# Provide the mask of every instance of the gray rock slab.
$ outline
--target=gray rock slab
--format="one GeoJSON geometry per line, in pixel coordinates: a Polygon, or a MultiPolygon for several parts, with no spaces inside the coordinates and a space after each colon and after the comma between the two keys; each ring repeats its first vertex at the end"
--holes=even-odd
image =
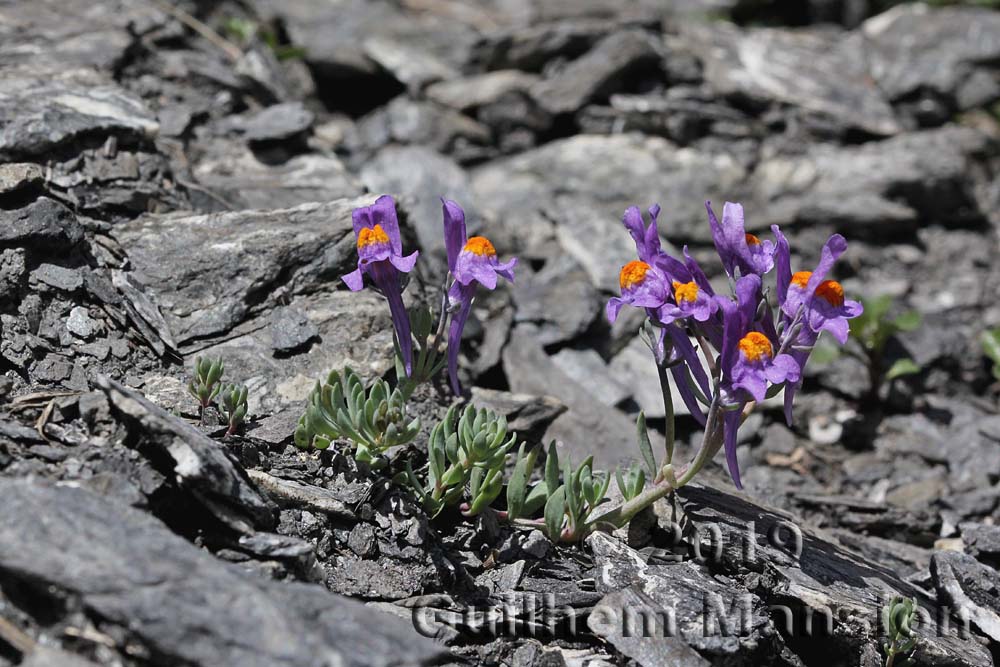
{"type": "MultiPolygon", "coordinates": [[[[636,402],[647,417],[663,418],[665,414],[658,373],[650,350],[640,338],[634,337],[626,347],[613,357],[608,365],[608,372],[610,376],[619,380],[629,388],[629,394],[636,402]]],[[[691,415],[689,410],[678,392],[671,376],[670,385],[673,407],[675,415],[691,415]]]]}
{"type": "Polygon", "coordinates": [[[942,601],[952,606],[956,615],[967,618],[994,642],[1000,642],[1000,581],[996,570],[980,563],[969,555],[957,552],[939,551],[934,554],[931,561],[931,572],[935,587],[942,601]]]}
{"type": "Polygon", "coordinates": [[[551,76],[540,81],[532,87],[532,94],[542,107],[552,114],[570,113],[576,111],[589,101],[618,92],[630,74],[642,68],[655,68],[661,58],[652,35],[640,30],[627,30],[612,34],[602,39],[588,52],[551,76]]]}
{"type": "Polygon", "coordinates": [[[576,349],[567,347],[559,350],[549,358],[564,373],[582,386],[587,387],[598,401],[606,405],[615,407],[633,395],[633,379],[615,375],[601,356],[594,349],[576,349]]]}
{"type": "Polygon", "coordinates": [[[754,99],[785,103],[830,116],[846,127],[858,128],[877,135],[892,135],[900,130],[891,106],[878,87],[871,82],[862,50],[839,33],[757,29],[744,30],[728,24],[693,22],[685,25],[682,33],[686,46],[703,61],[705,79],[722,95],[739,95],[754,99]]]}
{"type": "Polygon", "coordinates": [[[45,197],[39,197],[28,205],[12,210],[0,209],[0,243],[17,243],[21,244],[44,243],[53,248],[64,248],[74,245],[83,239],[84,231],[76,217],[68,208],[52,199],[45,197]]]}
{"type": "Polygon", "coordinates": [[[0,526],[0,579],[10,582],[26,580],[55,588],[76,601],[89,617],[121,627],[131,642],[136,642],[168,660],[194,665],[349,665],[424,665],[440,657],[441,651],[432,642],[417,635],[410,625],[313,585],[269,581],[247,575],[240,568],[222,562],[182,539],[150,516],[71,486],[55,486],[32,481],[0,479],[0,499],[11,515],[0,526]]]}
{"type": "Polygon", "coordinates": [[[601,300],[587,273],[573,258],[564,256],[552,259],[537,273],[518,280],[512,288],[512,296],[516,307],[514,318],[515,322],[528,322],[537,326],[537,338],[545,345],[549,345],[569,342],[583,334],[603,311],[601,300]]]}
{"type": "Polygon", "coordinates": [[[429,86],[426,91],[428,98],[446,106],[462,111],[466,111],[496,102],[506,94],[515,91],[525,92],[538,81],[539,76],[516,69],[508,69],[495,71],[442,81],[429,86]]]}
{"type": "Polygon", "coordinates": [[[275,519],[274,507],[260,494],[239,465],[224,448],[196,428],[153,404],[139,393],[102,376],[97,379],[97,387],[106,394],[113,412],[128,423],[141,440],[172,462],[172,471],[180,485],[193,493],[202,504],[222,521],[244,533],[253,533],[252,527],[267,529],[273,527],[275,519]]]}
{"type": "MultiPolygon", "coordinates": [[[[895,100],[922,89],[931,90],[955,100],[964,84],[982,68],[992,68],[1000,55],[1000,14],[984,7],[947,7],[933,8],[921,3],[901,5],[868,20],[861,26],[860,33],[863,38],[863,55],[868,63],[870,75],[889,98],[895,100]]],[[[986,104],[987,100],[973,100],[980,104],[986,104]]]]}
{"type": "MultiPolygon", "coordinates": [[[[608,470],[620,463],[636,459],[638,455],[635,439],[635,422],[623,413],[597,400],[587,388],[572,379],[558,368],[544,351],[540,342],[534,335],[531,326],[520,325],[512,331],[510,340],[503,354],[503,367],[512,390],[516,392],[552,396],[568,406],[568,410],[557,418],[546,431],[545,442],[557,438],[577,462],[592,454],[597,468],[608,470]]],[[[655,451],[662,451],[662,438],[654,431],[649,434],[655,451]]]]}
{"type": "Polygon", "coordinates": [[[62,291],[71,292],[83,286],[83,278],[79,270],[65,267],[56,264],[42,263],[31,274],[33,278],[52,287],[62,291]]]}
{"type": "Polygon", "coordinates": [[[289,307],[284,307],[273,310],[270,316],[269,332],[271,336],[271,346],[276,352],[285,353],[290,352],[302,347],[318,335],[318,330],[303,312],[297,309],[289,307]]]}
{"type": "Polygon", "coordinates": [[[197,190],[190,193],[203,207],[211,209],[272,209],[292,207],[311,202],[326,202],[346,197],[355,197],[364,193],[364,188],[335,155],[309,153],[292,157],[286,161],[276,164],[263,163],[243,142],[228,140],[202,141],[199,145],[200,153],[192,168],[192,173],[199,184],[206,189],[207,193],[197,190]]]}
{"type": "Polygon", "coordinates": [[[745,169],[728,154],[711,154],[677,146],[661,138],[632,135],[599,136],[581,135],[555,141],[513,157],[494,161],[472,172],[472,191],[479,201],[514,238],[531,238],[533,229],[553,224],[564,251],[573,256],[588,273],[597,288],[610,291],[616,289],[619,269],[635,257],[635,245],[620,223],[628,206],[637,205],[644,209],[657,202],[664,206],[660,224],[661,234],[672,239],[711,239],[703,201],[739,201],[744,189],[745,169]]]}
{"type": "Polygon", "coordinates": [[[27,75],[5,77],[4,89],[0,94],[0,159],[7,160],[29,157],[44,157],[46,153],[85,134],[100,134],[149,139],[155,136],[159,128],[155,117],[141,100],[111,82],[95,74],[88,74],[75,80],[27,75]]]}
{"type": "Polygon", "coordinates": [[[752,177],[759,214],[747,217],[748,226],[758,230],[771,223],[827,224],[855,234],[867,233],[875,236],[887,229],[911,228],[937,222],[952,225],[981,220],[986,216],[977,201],[969,170],[990,151],[991,141],[986,135],[970,128],[948,126],[938,129],[915,132],[857,146],[842,146],[826,143],[813,144],[800,155],[779,155],[761,160],[752,177]]]}
{"type": "Polygon", "coordinates": [[[290,102],[270,106],[242,121],[241,126],[245,138],[249,141],[275,141],[290,138],[304,133],[310,130],[315,119],[314,114],[305,108],[301,102],[290,102]]]}
{"type": "MultiPolygon", "coordinates": [[[[702,540],[718,547],[709,557],[715,571],[731,576],[753,572],[766,572],[775,577],[770,587],[771,600],[779,600],[793,611],[792,633],[804,630],[800,625],[807,612],[813,615],[813,624],[831,618],[835,635],[860,644],[873,632],[877,632],[882,606],[894,595],[916,598],[932,621],[948,611],[948,602],[932,599],[922,590],[902,579],[896,571],[837,543],[822,532],[806,527],[796,516],[738,495],[710,487],[690,485],[679,491],[685,513],[695,526],[700,526],[702,540]]],[[[993,663],[989,653],[972,635],[962,633],[953,622],[945,631],[922,634],[917,651],[917,664],[936,665],[974,665],[986,667],[993,663]]]]}
{"type": "Polygon", "coordinates": [[[136,273],[156,298],[171,330],[180,344],[195,338],[223,334],[247,318],[254,307],[266,308],[279,292],[286,294],[328,283],[339,284],[340,276],[356,268],[356,248],[350,215],[354,207],[371,204],[375,197],[306,204],[289,209],[239,211],[205,215],[175,214],[143,216],[115,227],[114,235],[128,253],[136,273]]]}
{"type": "MultiPolygon", "coordinates": [[[[266,439],[273,442],[285,441],[292,432],[309,394],[318,379],[326,377],[330,370],[349,366],[366,379],[373,379],[391,370],[393,362],[393,330],[386,300],[371,290],[353,293],[346,290],[295,297],[289,305],[301,313],[316,330],[317,336],[312,344],[276,358],[270,314],[262,314],[253,318],[224,340],[186,353],[185,363],[190,367],[196,355],[223,359],[227,370],[227,377],[247,385],[250,391],[248,401],[250,415],[270,415],[259,427],[268,432],[266,439]]],[[[248,432],[256,435],[257,424],[250,423],[248,432]]],[[[158,376],[146,375],[148,382],[158,376]]]]}

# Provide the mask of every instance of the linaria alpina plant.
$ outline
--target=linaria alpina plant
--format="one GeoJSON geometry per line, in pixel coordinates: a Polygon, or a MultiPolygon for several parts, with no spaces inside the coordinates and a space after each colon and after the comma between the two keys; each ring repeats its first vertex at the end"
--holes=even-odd
{"type": "MultiPolygon", "coordinates": [[[[488,511],[516,526],[541,529],[554,541],[576,542],[594,530],[621,527],[658,499],[688,483],[722,449],[735,486],[742,488],[736,450],[738,428],[757,405],[783,391],[786,420],[791,423],[793,398],[801,383],[802,371],[821,332],[826,331],[842,345],[847,339],[851,320],[863,314],[863,304],[846,298],[842,285],[827,276],[848,245],[838,233],[828,239],[813,270],[792,272],[789,243],[777,226],[772,226],[773,240],[747,233],[740,204],[725,203],[721,222],[707,201],[706,208],[715,248],[730,285],[727,293],[718,293],[686,247],[678,258],[663,251],[657,226],[659,206],[650,207],[648,225],[637,206],[627,209],[622,222],[635,243],[637,258],[620,269],[619,294],[608,301],[605,315],[613,323],[624,306],[644,309],[646,319],[639,334],[649,347],[660,381],[666,417],[666,451],[659,462],[651,446],[643,414],[636,421],[640,460],[626,472],[597,473],[589,456],[575,468],[565,456],[561,465],[554,442],[549,446],[539,481],[531,482],[540,450],[519,445],[502,417],[468,404],[460,414],[455,404],[430,434],[423,467],[407,458],[405,480],[433,517],[450,505],[469,517],[488,511]],[[674,424],[671,381],[693,417],[704,427],[701,445],[692,460],[681,465],[674,461],[674,424]],[[608,488],[613,477],[625,501],[607,509],[608,488]],[[491,509],[504,490],[504,472],[513,467],[506,485],[506,510],[491,509]],[[765,277],[774,272],[774,286],[765,286],[765,277]]],[[[415,311],[413,331],[402,299],[399,273],[412,271],[418,253],[403,258],[393,199],[382,195],[373,206],[355,210],[353,217],[359,256],[358,269],[343,278],[352,291],[363,289],[366,274],[387,298],[396,334],[397,389],[378,379],[366,397],[361,379],[348,369],[317,384],[294,437],[299,447],[323,449],[340,436],[353,441],[357,460],[382,463],[385,449],[415,440],[419,424],[405,421],[405,404],[417,383],[430,380],[441,369],[439,345],[446,326],[448,379],[455,396],[461,396],[457,370],[461,337],[478,285],[495,290],[499,276],[513,282],[516,257],[501,264],[495,247],[484,236],[467,237],[464,211],[456,202],[442,199],[448,273],[434,336],[430,310],[415,311]],[[414,341],[418,347],[417,364],[413,362],[414,341]]]]}
{"type": "Polygon", "coordinates": [[[213,400],[217,397],[222,387],[219,383],[224,371],[224,364],[222,359],[213,360],[201,357],[196,357],[194,365],[194,378],[188,382],[188,392],[199,402],[199,415],[203,419],[205,409],[211,405],[213,400]]]}
{"type": "Polygon", "coordinates": [[[220,395],[220,411],[226,419],[228,427],[225,435],[229,436],[235,434],[244,423],[248,410],[248,404],[247,400],[249,391],[245,385],[238,385],[229,384],[222,388],[220,395]]]}

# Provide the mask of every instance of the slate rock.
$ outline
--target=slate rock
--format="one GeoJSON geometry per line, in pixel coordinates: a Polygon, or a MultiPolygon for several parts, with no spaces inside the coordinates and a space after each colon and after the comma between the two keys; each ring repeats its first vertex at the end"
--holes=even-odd
{"type": "Polygon", "coordinates": [[[44,178],[44,173],[41,166],[33,163],[9,163],[0,165],[0,195],[4,195],[36,185],[42,182],[44,178]]]}
{"type": "Polygon", "coordinates": [[[120,136],[124,138],[151,139],[159,129],[155,118],[141,101],[112,82],[99,76],[87,74],[73,80],[68,77],[59,80],[28,75],[8,76],[5,81],[4,95],[0,99],[0,124],[4,128],[0,136],[0,160],[15,160],[30,157],[41,157],[81,136],[90,134],[120,136]]]}
{"type": "Polygon", "coordinates": [[[991,149],[992,142],[987,136],[969,128],[950,126],[939,129],[904,134],[888,139],[855,146],[841,146],[825,143],[810,145],[802,155],[778,155],[762,161],[754,171],[756,199],[762,203],[753,219],[748,216],[748,226],[758,230],[771,223],[827,224],[856,237],[869,234],[874,238],[888,230],[911,229],[937,222],[948,225],[972,224],[984,218],[968,176],[969,172],[991,149]]]}
{"type": "Polygon", "coordinates": [[[606,36],[584,55],[570,63],[563,69],[535,84],[532,89],[532,94],[543,108],[553,114],[575,112],[589,101],[601,98],[620,91],[621,87],[642,70],[656,70],[660,57],[652,35],[640,30],[626,30],[606,36]]]}
{"type": "Polygon", "coordinates": [[[12,514],[0,529],[0,556],[5,584],[21,581],[41,582],[71,596],[92,619],[128,630],[129,642],[136,642],[165,659],[195,665],[236,664],[270,666],[279,663],[321,665],[422,665],[440,657],[440,650],[405,623],[309,584],[269,581],[247,576],[239,567],[223,563],[185,541],[151,517],[78,488],[49,485],[34,481],[1,479],[0,498],[12,514]]]}
{"type": "Polygon", "coordinates": [[[46,197],[39,197],[26,206],[12,210],[0,209],[0,243],[10,243],[27,244],[44,243],[53,249],[65,249],[82,241],[84,233],[83,228],[70,210],[54,200],[46,197]]]}
{"type": "Polygon", "coordinates": [[[71,310],[69,318],[67,320],[67,329],[73,334],[81,338],[86,339],[90,338],[94,333],[96,324],[94,320],[90,318],[87,307],[77,306],[71,310]]]}
{"type": "MultiPolygon", "coordinates": [[[[1000,57],[1000,15],[984,7],[931,7],[924,4],[903,4],[868,20],[861,27],[860,32],[863,37],[864,58],[868,61],[871,76],[890,99],[897,100],[922,90],[929,90],[943,96],[957,106],[963,85],[973,82],[972,76],[985,71],[1000,57]]],[[[977,105],[990,103],[993,94],[984,98],[972,97],[972,102],[977,105]]]]}
{"type": "Polygon", "coordinates": [[[872,85],[864,57],[858,45],[837,32],[818,32],[759,29],[744,30],[728,24],[691,22],[683,25],[682,35],[688,48],[702,59],[705,80],[722,95],[737,95],[752,99],[781,102],[830,116],[847,128],[857,128],[875,135],[893,135],[900,129],[892,108],[878,87],[872,85]]]}
{"type": "Polygon", "coordinates": [[[5,9],[5,21],[0,26],[0,67],[11,68],[28,67],[63,74],[70,68],[84,68],[109,72],[122,63],[128,51],[137,42],[137,36],[162,28],[170,19],[155,6],[123,0],[114,0],[98,4],[85,0],[66,0],[56,5],[41,3],[20,3],[5,9]]]}
{"type": "Polygon", "coordinates": [[[270,331],[272,348],[277,352],[284,353],[296,350],[318,336],[318,330],[301,311],[288,307],[274,309],[270,316],[270,331]]]}
{"type": "Polygon", "coordinates": [[[264,162],[242,142],[226,140],[199,141],[199,155],[192,167],[193,176],[208,192],[192,189],[190,196],[204,210],[257,209],[287,208],[310,202],[323,202],[362,195],[365,189],[358,180],[335,155],[311,153],[293,156],[284,161],[274,164],[264,162]]]}
{"type": "MultiPolygon", "coordinates": [[[[392,144],[415,145],[451,156],[459,162],[479,161],[492,156],[492,136],[488,127],[455,110],[432,102],[416,101],[401,95],[359,120],[346,142],[350,149],[364,157],[392,144]]],[[[358,168],[363,168],[368,160],[359,160],[358,168]]]]}
{"type": "MultiPolygon", "coordinates": [[[[226,368],[239,369],[241,379],[250,389],[249,414],[269,416],[259,424],[249,424],[248,433],[271,442],[285,442],[292,433],[308,396],[318,379],[326,377],[331,370],[350,366],[363,377],[373,379],[393,368],[393,330],[388,307],[384,298],[371,290],[355,293],[341,290],[328,293],[316,293],[290,299],[288,306],[303,314],[317,331],[319,339],[315,344],[285,353],[276,358],[269,311],[255,315],[224,339],[201,348],[196,354],[224,360],[226,368]]],[[[158,376],[148,373],[147,382],[158,376]]],[[[191,364],[194,352],[186,360],[191,364]]]]}
{"type": "Polygon", "coordinates": [[[572,257],[554,257],[538,272],[525,278],[519,277],[512,290],[515,307],[515,322],[530,322],[536,326],[538,340],[544,345],[566,343],[585,333],[601,312],[600,299],[587,274],[572,257]]]}
{"type": "Polygon", "coordinates": [[[267,529],[274,525],[274,508],[256,489],[237,462],[225,450],[198,429],[154,405],[141,395],[101,375],[97,380],[97,387],[107,396],[113,412],[128,423],[140,440],[160,454],[162,463],[167,461],[181,486],[195,495],[212,514],[235,529],[246,534],[252,533],[252,526],[267,529]]]}
{"type": "MultiPolygon", "coordinates": [[[[843,656],[846,651],[859,654],[870,633],[877,632],[881,607],[894,595],[916,597],[920,606],[935,619],[948,612],[947,601],[930,599],[924,591],[901,579],[896,572],[834,542],[823,533],[805,526],[796,516],[708,486],[688,485],[679,491],[686,517],[696,526],[702,526],[700,537],[706,547],[702,552],[715,572],[736,577],[750,572],[765,573],[774,579],[768,586],[772,600],[777,600],[791,611],[790,635],[803,630],[802,622],[811,613],[813,625],[832,618],[834,643],[823,645],[843,656]]],[[[987,667],[993,662],[988,651],[974,638],[951,625],[947,632],[924,634],[917,650],[917,664],[945,666],[956,664],[987,667]]]]}
{"type": "Polygon", "coordinates": [[[307,132],[311,129],[315,118],[313,114],[305,108],[301,102],[289,102],[268,107],[241,122],[244,137],[251,142],[278,141],[292,138],[307,132]]]}
{"type": "MultiPolygon", "coordinates": [[[[621,412],[604,404],[595,398],[589,389],[573,380],[559,369],[547,356],[530,326],[520,325],[512,331],[510,340],[503,354],[503,367],[512,391],[541,395],[550,395],[568,406],[568,410],[557,418],[545,432],[544,442],[555,439],[561,442],[567,452],[577,461],[593,454],[596,468],[608,470],[619,463],[637,459],[638,453],[634,440],[635,422],[621,412]]],[[[662,445],[662,438],[654,431],[650,435],[655,450],[662,445]]]]}
{"type": "Polygon", "coordinates": [[[465,112],[493,103],[512,91],[527,92],[538,80],[538,76],[515,69],[493,71],[439,82],[428,87],[426,91],[428,98],[451,108],[465,112]]]}
{"type": "Polygon", "coordinates": [[[289,209],[239,211],[207,215],[176,214],[143,216],[115,227],[114,234],[128,253],[136,273],[159,302],[165,320],[178,342],[227,332],[249,316],[253,308],[273,301],[278,292],[288,293],[322,283],[339,281],[342,275],[356,269],[356,248],[351,219],[351,209],[371,203],[370,198],[306,204],[289,209]]]}
{"type": "Polygon", "coordinates": [[[574,58],[583,54],[615,27],[605,18],[578,18],[571,20],[549,21],[540,22],[529,20],[514,25],[499,27],[481,36],[473,51],[473,59],[487,70],[513,69],[531,72],[540,72],[545,64],[556,58],[574,58]]]}
{"type": "Polygon", "coordinates": [[[996,565],[1000,563],[1000,526],[972,522],[960,524],[962,539],[968,553],[985,563],[996,565]]]}
{"type": "Polygon", "coordinates": [[[0,301],[8,299],[15,300],[24,283],[24,279],[26,275],[26,256],[24,248],[7,248],[0,250],[0,301]]]}
{"type": "Polygon", "coordinates": [[[48,263],[41,263],[32,273],[32,277],[40,282],[44,283],[59,290],[70,292],[77,290],[83,285],[83,278],[79,270],[48,263]]]}
{"type": "Polygon", "coordinates": [[[497,223],[517,238],[528,239],[536,228],[554,225],[562,249],[578,261],[598,288],[610,291],[616,289],[619,268],[636,256],[634,244],[621,225],[622,214],[631,204],[646,208],[656,202],[669,203],[669,233],[664,229],[671,239],[711,239],[703,202],[707,199],[739,200],[746,171],[727,154],[710,154],[676,146],[661,138],[632,135],[598,136],[580,135],[552,142],[521,154],[489,163],[472,171],[472,189],[479,202],[496,217],[497,223]]]}
{"type": "Polygon", "coordinates": [[[587,348],[581,349],[567,347],[559,350],[549,358],[564,373],[582,386],[590,388],[594,397],[604,404],[612,407],[617,406],[632,396],[631,382],[626,378],[615,375],[604,360],[595,350],[587,348]]]}
{"type": "Polygon", "coordinates": [[[940,551],[934,554],[931,560],[931,574],[939,596],[946,604],[950,604],[955,613],[960,617],[966,617],[994,642],[1000,642],[1000,581],[994,569],[978,562],[971,556],[958,552],[940,551]]]}

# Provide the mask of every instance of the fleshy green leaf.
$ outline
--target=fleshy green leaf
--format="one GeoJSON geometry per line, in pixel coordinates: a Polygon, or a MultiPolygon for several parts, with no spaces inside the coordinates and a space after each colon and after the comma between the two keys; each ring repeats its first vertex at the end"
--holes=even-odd
{"type": "Polygon", "coordinates": [[[892,380],[899,377],[920,373],[922,369],[916,362],[909,358],[903,358],[895,361],[885,374],[886,380],[892,380]]]}
{"type": "Polygon", "coordinates": [[[637,437],[638,445],[643,462],[647,472],[650,477],[656,477],[656,462],[648,435],[645,419],[644,412],[640,411],[637,421],[637,437]]]}

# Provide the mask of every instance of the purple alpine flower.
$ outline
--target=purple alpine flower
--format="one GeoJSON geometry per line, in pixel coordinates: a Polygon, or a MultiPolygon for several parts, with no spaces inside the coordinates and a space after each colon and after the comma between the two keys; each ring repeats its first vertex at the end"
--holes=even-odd
{"type": "Polygon", "coordinates": [[[450,382],[455,395],[461,393],[457,375],[458,356],[462,332],[470,311],[477,286],[482,285],[491,290],[496,288],[498,275],[514,282],[514,269],[518,261],[516,257],[503,264],[499,262],[495,248],[489,240],[481,236],[467,237],[464,211],[455,201],[443,200],[444,233],[448,266],[454,281],[448,293],[449,307],[453,312],[448,335],[448,366],[450,382]]]}
{"type": "Polygon", "coordinates": [[[661,270],[642,260],[633,260],[621,268],[619,276],[620,297],[612,297],[608,302],[606,308],[606,315],[609,322],[614,323],[623,304],[654,311],[667,304],[671,293],[668,279],[661,270]]]}
{"type": "Polygon", "coordinates": [[[829,238],[822,251],[820,260],[813,272],[802,271],[791,274],[788,244],[783,235],[779,236],[776,259],[778,265],[777,286],[779,303],[787,318],[794,319],[801,308],[803,312],[803,327],[817,334],[826,330],[841,344],[846,343],[849,333],[849,320],[863,313],[862,303],[845,298],[842,285],[834,280],[827,280],[826,276],[836,261],[847,249],[847,243],[843,236],[835,234],[829,238]]]}
{"type": "Polygon", "coordinates": [[[400,272],[408,273],[414,268],[419,251],[403,257],[398,221],[393,198],[384,194],[371,206],[354,209],[352,213],[353,228],[357,240],[358,262],[356,270],[343,276],[343,280],[350,290],[357,291],[364,287],[363,275],[367,274],[387,300],[407,376],[412,373],[412,344],[409,318],[402,299],[400,283],[400,272]]]}
{"type": "Polygon", "coordinates": [[[792,355],[775,353],[774,341],[762,332],[752,329],[753,322],[760,296],[761,278],[752,274],[739,279],[736,286],[737,304],[725,298],[719,300],[724,320],[723,346],[720,361],[724,379],[723,384],[727,401],[735,404],[727,405],[724,417],[724,444],[729,471],[737,488],[742,488],[736,454],[737,436],[743,408],[750,399],[761,403],[766,397],[768,384],[797,383],[802,369],[792,355]]]}
{"type": "Polygon", "coordinates": [[[724,204],[723,215],[721,225],[712,208],[710,202],[706,200],[705,205],[707,210],[714,243],[727,273],[732,277],[736,277],[735,271],[737,267],[742,275],[755,274],[761,277],[774,267],[775,244],[768,240],[761,240],[756,235],[745,232],[744,214],[742,205],[728,202],[724,204]]]}
{"type": "MultiPolygon", "coordinates": [[[[837,259],[847,250],[846,240],[839,234],[832,235],[824,246],[816,270],[809,272],[791,273],[789,244],[777,225],[773,225],[772,230],[777,240],[775,256],[778,303],[782,309],[786,326],[790,326],[801,309],[803,318],[796,332],[788,330],[785,335],[795,334],[796,338],[791,343],[791,355],[802,369],[821,330],[827,330],[843,345],[850,331],[847,320],[862,314],[864,308],[859,302],[845,299],[842,287],[839,282],[825,279],[837,259]]],[[[794,396],[801,385],[800,381],[787,383],[784,392],[784,411],[786,422],[791,425],[794,396]]]]}

